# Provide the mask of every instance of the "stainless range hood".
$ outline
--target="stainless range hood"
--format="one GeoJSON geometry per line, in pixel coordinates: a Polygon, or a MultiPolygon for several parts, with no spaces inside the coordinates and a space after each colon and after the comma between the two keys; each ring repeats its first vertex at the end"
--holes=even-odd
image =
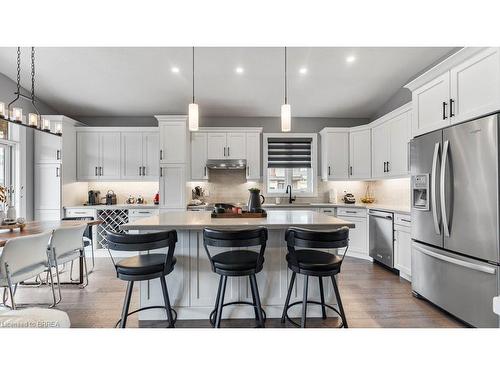
{"type": "Polygon", "coordinates": [[[228,170],[237,169],[245,169],[246,167],[246,159],[208,159],[206,165],[208,169],[224,169],[228,170]]]}

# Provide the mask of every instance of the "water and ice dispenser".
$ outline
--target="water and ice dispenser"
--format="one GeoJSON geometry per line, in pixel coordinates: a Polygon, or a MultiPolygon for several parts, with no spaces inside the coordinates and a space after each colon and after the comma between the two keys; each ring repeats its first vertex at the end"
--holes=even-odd
{"type": "Polygon", "coordinates": [[[429,208],[430,193],[429,188],[429,174],[421,174],[412,176],[412,208],[419,210],[429,211],[429,208]]]}

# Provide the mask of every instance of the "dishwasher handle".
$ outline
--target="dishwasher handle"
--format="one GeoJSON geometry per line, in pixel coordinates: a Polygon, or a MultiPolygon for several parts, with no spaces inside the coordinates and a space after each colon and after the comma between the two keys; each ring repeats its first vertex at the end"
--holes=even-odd
{"type": "Polygon", "coordinates": [[[369,212],[368,215],[371,216],[385,219],[389,220],[393,220],[393,216],[390,214],[388,214],[386,215],[373,212],[369,212]]]}

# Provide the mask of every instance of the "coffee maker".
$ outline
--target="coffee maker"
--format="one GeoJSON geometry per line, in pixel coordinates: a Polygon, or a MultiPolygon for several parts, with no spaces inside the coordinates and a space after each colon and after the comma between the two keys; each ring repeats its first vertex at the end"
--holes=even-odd
{"type": "Polygon", "coordinates": [[[94,190],[89,190],[88,193],[88,201],[87,205],[99,205],[100,203],[100,191],[94,190]]]}

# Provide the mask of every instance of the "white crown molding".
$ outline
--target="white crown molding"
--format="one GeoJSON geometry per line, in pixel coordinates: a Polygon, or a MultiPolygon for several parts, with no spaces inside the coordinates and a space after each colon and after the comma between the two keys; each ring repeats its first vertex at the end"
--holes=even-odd
{"type": "Polygon", "coordinates": [[[372,128],[376,127],[381,124],[408,111],[412,110],[412,101],[409,102],[384,115],[368,124],[370,128],[372,128]]]}
{"type": "Polygon", "coordinates": [[[154,116],[158,121],[159,122],[172,122],[187,121],[188,117],[187,115],[156,115],[154,116]]]}
{"type": "MultiPolygon", "coordinates": [[[[199,131],[206,132],[247,132],[245,133],[251,132],[262,133],[264,128],[260,127],[201,127],[200,126],[199,131]]],[[[194,133],[196,132],[191,132],[194,133]]]]}
{"type": "Polygon", "coordinates": [[[135,127],[131,126],[117,127],[100,127],[85,126],[81,127],[77,127],[75,128],[77,132],[112,132],[116,133],[121,132],[158,132],[160,128],[156,127],[135,127]]]}

